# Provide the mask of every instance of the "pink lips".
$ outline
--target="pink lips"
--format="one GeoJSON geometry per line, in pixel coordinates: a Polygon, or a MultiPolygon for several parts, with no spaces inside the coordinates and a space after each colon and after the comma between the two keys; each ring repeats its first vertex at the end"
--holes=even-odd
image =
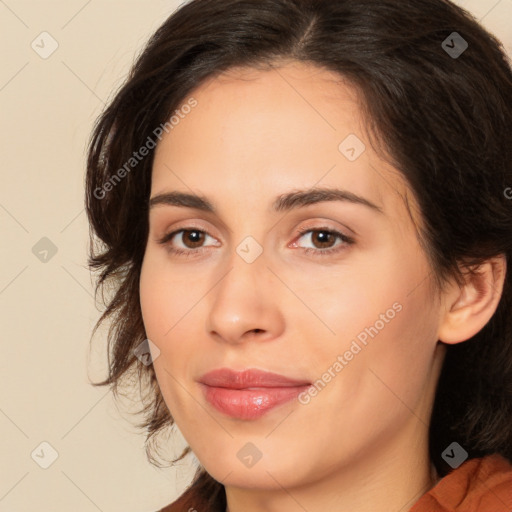
{"type": "Polygon", "coordinates": [[[243,371],[235,371],[228,368],[222,368],[209,372],[202,376],[200,380],[206,400],[219,411],[232,417],[242,419],[257,419],[274,407],[290,401],[312,384],[305,380],[294,380],[281,375],[255,369],[251,369],[243,371]]]}

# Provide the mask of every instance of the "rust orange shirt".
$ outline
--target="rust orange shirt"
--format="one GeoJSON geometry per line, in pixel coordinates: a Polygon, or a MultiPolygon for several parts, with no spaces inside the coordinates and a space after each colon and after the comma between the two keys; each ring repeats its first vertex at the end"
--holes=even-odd
{"type": "Polygon", "coordinates": [[[480,458],[470,459],[444,477],[429,491],[419,499],[409,512],[512,512],[512,465],[504,458],[496,454],[480,458]]]}

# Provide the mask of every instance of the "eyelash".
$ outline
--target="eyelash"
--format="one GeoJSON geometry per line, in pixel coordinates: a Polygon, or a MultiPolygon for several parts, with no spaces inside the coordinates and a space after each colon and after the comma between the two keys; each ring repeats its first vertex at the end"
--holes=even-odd
{"type": "MultiPolygon", "coordinates": [[[[343,244],[339,244],[338,247],[326,249],[302,248],[305,254],[309,254],[313,253],[320,256],[326,256],[334,254],[346,249],[349,246],[355,243],[354,239],[345,235],[342,233],[326,227],[319,227],[317,228],[303,228],[298,230],[299,238],[308,233],[316,233],[321,232],[333,235],[342,240],[343,244]]],[[[203,252],[206,248],[203,247],[195,249],[186,250],[172,247],[169,242],[174,238],[174,236],[185,231],[189,231],[201,233],[208,235],[208,233],[192,226],[190,227],[185,227],[166,234],[162,238],[158,240],[159,244],[167,246],[167,250],[171,253],[180,256],[191,257],[203,252]]]]}
{"type": "Polygon", "coordinates": [[[319,227],[315,228],[302,228],[297,231],[300,235],[299,239],[307,233],[319,233],[317,232],[327,233],[336,237],[340,239],[343,243],[333,248],[323,249],[306,248],[302,248],[305,254],[310,254],[312,253],[321,256],[326,256],[334,254],[346,249],[349,246],[355,243],[354,239],[345,235],[338,231],[331,229],[327,227],[319,227]]]}

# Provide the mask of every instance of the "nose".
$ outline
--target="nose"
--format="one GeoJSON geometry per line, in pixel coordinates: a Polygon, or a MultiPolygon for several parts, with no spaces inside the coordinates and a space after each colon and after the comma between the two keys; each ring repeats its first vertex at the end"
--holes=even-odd
{"type": "Polygon", "coordinates": [[[283,285],[268,268],[263,254],[250,264],[245,261],[235,252],[228,264],[228,269],[224,271],[218,283],[209,294],[208,313],[206,324],[206,329],[209,335],[220,341],[232,344],[240,344],[252,339],[260,341],[268,341],[279,337],[284,329],[284,317],[279,305],[284,303],[278,299],[283,285]]]}

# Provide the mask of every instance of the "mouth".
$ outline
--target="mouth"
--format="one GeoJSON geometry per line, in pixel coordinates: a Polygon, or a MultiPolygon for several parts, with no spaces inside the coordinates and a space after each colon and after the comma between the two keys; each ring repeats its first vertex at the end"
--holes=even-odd
{"type": "Polygon", "coordinates": [[[311,385],[310,381],[289,378],[279,374],[253,369],[242,371],[237,371],[226,368],[221,368],[203,375],[199,381],[206,400],[217,410],[229,417],[246,420],[253,420],[260,417],[272,409],[294,399],[311,385]]]}

